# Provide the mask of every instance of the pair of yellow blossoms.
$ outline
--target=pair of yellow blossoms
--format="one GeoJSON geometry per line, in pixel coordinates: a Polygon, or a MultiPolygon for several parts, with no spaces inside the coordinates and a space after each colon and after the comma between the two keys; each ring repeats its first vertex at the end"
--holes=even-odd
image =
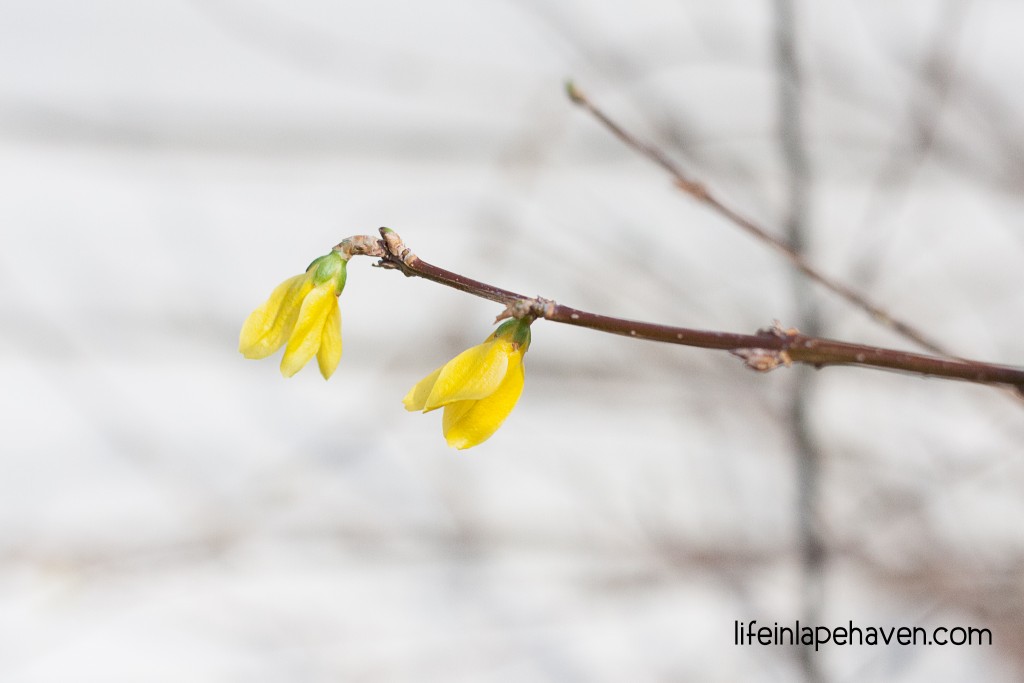
{"type": "MultiPolygon", "coordinates": [[[[416,384],[402,400],[407,410],[428,412],[443,407],[442,429],[448,444],[458,449],[470,448],[488,439],[506,419],[521,395],[524,382],[523,357],[530,344],[530,328],[527,320],[509,320],[501,325],[482,343],[463,352],[416,384]]],[[[346,283],[347,261],[341,253],[333,252],[314,260],[304,273],[286,280],[274,290],[267,301],[249,315],[240,333],[239,350],[247,358],[265,358],[285,346],[281,367],[282,374],[290,378],[316,355],[321,374],[328,379],[339,364],[342,350],[340,313],[337,300],[346,283]]]]}

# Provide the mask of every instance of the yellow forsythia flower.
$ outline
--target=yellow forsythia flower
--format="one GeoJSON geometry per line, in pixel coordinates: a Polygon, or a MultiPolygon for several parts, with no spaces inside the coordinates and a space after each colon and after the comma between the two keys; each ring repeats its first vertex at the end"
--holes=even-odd
{"type": "Polygon", "coordinates": [[[442,429],[448,445],[461,450],[475,446],[487,440],[501,425],[513,409],[523,390],[524,378],[523,357],[530,344],[530,323],[522,320],[511,320],[504,323],[483,343],[466,350],[416,384],[403,399],[406,410],[428,412],[443,407],[442,429]]]}
{"type": "Polygon", "coordinates": [[[330,377],[339,363],[342,351],[341,320],[337,298],[345,286],[347,261],[340,253],[332,252],[313,261],[304,273],[288,279],[274,290],[267,301],[249,315],[242,328],[239,339],[239,351],[247,358],[257,359],[269,356],[287,343],[280,367],[283,375],[289,377],[297,372],[316,354],[321,375],[326,379],[330,377]]]}

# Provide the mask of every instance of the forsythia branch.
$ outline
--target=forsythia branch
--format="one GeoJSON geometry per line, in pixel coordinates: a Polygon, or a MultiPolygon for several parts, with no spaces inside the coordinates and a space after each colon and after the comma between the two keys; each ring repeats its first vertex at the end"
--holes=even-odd
{"type": "Polygon", "coordinates": [[[804,335],[793,329],[785,329],[778,323],[753,335],[701,330],[629,320],[582,311],[539,297],[529,297],[460,275],[423,261],[408,248],[397,233],[387,228],[380,228],[381,239],[366,235],[347,238],[333,248],[347,259],[355,255],[365,255],[379,258],[377,266],[428,280],[505,305],[506,309],[498,318],[543,319],[629,337],[702,348],[726,350],[743,359],[748,368],[763,372],[794,363],[805,363],[818,368],[841,365],[881,368],[919,375],[994,385],[1007,385],[1024,396],[1024,368],[968,360],[943,358],[804,335]]]}

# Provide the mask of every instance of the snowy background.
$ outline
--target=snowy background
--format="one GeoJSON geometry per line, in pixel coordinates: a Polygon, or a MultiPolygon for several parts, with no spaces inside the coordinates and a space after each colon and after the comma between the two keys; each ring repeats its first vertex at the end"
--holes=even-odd
{"type": "MultiPolygon", "coordinates": [[[[459,454],[444,446],[438,415],[407,415],[399,401],[416,379],[488,334],[498,306],[353,260],[342,302],[345,353],[336,375],[326,384],[312,367],[284,381],[274,360],[244,361],[236,350],[241,321],[282,281],[344,237],[392,226],[425,260],[494,284],[597,312],[709,329],[751,332],[775,319],[798,325],[791,270],[779,257],[685,195],[564,97],[566,77],[750,216],[782,235],[788,204],[780,134],[774,2],[482,0],[320,2],[8,0],[0,12],[0,682],[87,681],[1017,681],[1024,673],[1024,409],[993,389],[848,368],[807,373],[808,435],[820,460],[808,509],[789,407],[800,370],[754,375],[728,354],[645,343],[542,322],[535,325],[523,399],[504,427],[484,446],[459,454]],[[994,646],[796,648],[733,645],[733,620],[788,623],[811,614],[823,625],[991,627],[994,646]],[[807,514],[825,555],[808,566],[807,514]]],[[[967,357],[1024,365],[1021,314],[1024,309],[1024,6],[1013,0],[847,1],[797,2],[795,30],[803,81],[811,259],[967,357]]],[[[908,344],[826,292],[814,290],[826,336],[906,348],[908,344]]]]}

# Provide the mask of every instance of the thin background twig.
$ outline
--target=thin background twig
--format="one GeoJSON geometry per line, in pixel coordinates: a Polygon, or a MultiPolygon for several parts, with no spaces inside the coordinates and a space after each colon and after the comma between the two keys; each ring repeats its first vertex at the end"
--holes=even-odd
{"type": "Polygon", "coordinates": [[[870,315],[873,319],[923,348],[939,355],[955,357],[941,345],[910,324],[894,317],[880,305],[872,302],[849,286],[824,274],[814,266],[790,244],[771,234],[768,230],[725,203],[704,184],[687,174],[659,148],[642,141],[624,128],[597,106],[574,84],[574,83],[570,82],[565,87],[571,100],[585,109],[622,141],[665,170],[673,177],[676,186],[714,210],[738,227],[770,246],[789,260],[799,271],[870,315]]]}

